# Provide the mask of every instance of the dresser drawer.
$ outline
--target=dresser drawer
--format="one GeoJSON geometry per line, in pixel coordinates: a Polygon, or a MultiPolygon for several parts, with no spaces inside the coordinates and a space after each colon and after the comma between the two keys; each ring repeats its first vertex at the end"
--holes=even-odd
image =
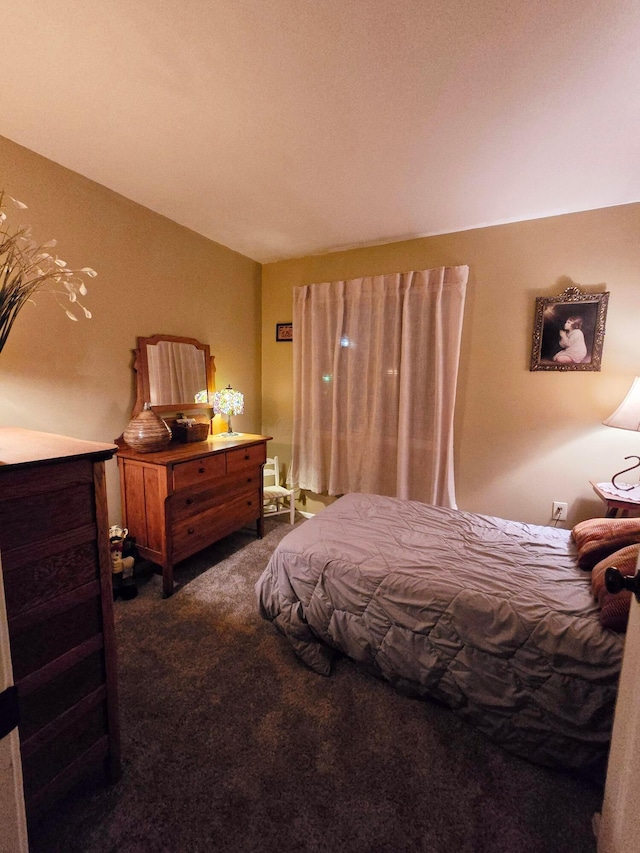
{"type": "Polygon", "coordinates": [[[30,692],[20,691],[20,741],[24,743],[54,720],[84,700],[92,693],[100,689],[104,682],[104,654],[102,648],[88,654],[30,692]]]}
{"type": "Polygon", "coordinates": [[[171,496],[168,500],[168,507],[172,525],[194,517],[212,507],[224,503],[228,496],[228,489],[223,485],[217,485],[209,488],[191,489],[185,489],[171,496]]]}
{"type": "MultiPolygon", "coordinates": [[[[14,679],[16,683],[65,654],[77,648],[90,639],[102,634],[102,620],[101,603],[99,597],[93,597],[41,621],[33,621],[29,627],[17,629],[13,620],[9,622],[9,630],[14,679]]],[[[18,622],[26,617],[18,617],[18,622]]]]}
{"type": "Polygon", "coordinates": [[[266,460],[266,448],[264,444],[251,446],[227,451],[226,456],[226,469],[228,473],[236,472],[255,466],[261,466],[266,460]]]}
{"type": "Polygon", "coordinates": [[[175,491],[191,487],[224,475],[226,471],[225,454],[222,453],[203,457],[193,460],[176,464],[173,468],[173,487],[175,491]]]}
{"type": "Polygon", "coordinates": [[[95,508],[93,483],[73,486],[60,491],[54,490],[28,497],[0,501],[0,516],[2,520],[0,527],[0,551],[8,550],[40,541],[95,522],[95,508]]]}
{"type": "Polygon", "coordinates": [[[27,468],[15,468],[1,466],[0,471],[0,484],[3,493],[10,495],[15,499],[27,497],[48,492],[59,492],[79,484],[92,484],[94,480],[93,463],[89,459],[56,460],[27,468]]]}
{"type": "Polygon", "coordinates": [[[246,490],[233,498],[210,508],[194,516],[175,523],[172,528],[173,548],[173,561],[177,562],[198,551],[220,538],[257,519],[261,513],[260,489],[246,490]]]}
{"type": "Polygon", "coordinates": [[[37,797],[38,793],[57,776],[76,762],[81,762],[85,754],[98,744],[102,744],[101,753],[106,757],[108,746],[107,740],[108,726],[106,703],[101,701],[77,719],[72,718],[69,725],[56,733],[54,738],[42,742],[34,752],[23,756],[23,772],[24,792],[27,803],[37,797]]]}
{"type": "Polygon", "coordinates": [[[169,497],[171,517],[173,524],[193,517],[213,507],[226,503],[241,494],[247,493],[252,494],[260,484],[260,469],[248,469],[241,475],[236,474],[226,475],[207,488],[204,482],[199,489],[185,489],[169,497]]]}
{"type": "Polygon", "coordinates": [[[38,545],[4,552],[2,556],[6,605],[9,620],[19,615],[93,581],[99,580],[100,571],[95,529],[89,526],[85,537],[89,541],[82,542],[74,541],[82,538],[82,528],[75,537],[67,536],[54,538],[38,545]]]}

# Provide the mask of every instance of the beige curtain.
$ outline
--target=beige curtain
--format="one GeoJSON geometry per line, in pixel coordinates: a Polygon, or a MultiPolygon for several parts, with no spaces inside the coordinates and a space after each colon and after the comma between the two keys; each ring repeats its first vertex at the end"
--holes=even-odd
{"type": "Polygon", "coordinates": [[[303,286],[294,290],[294,427],[291,481],[312,492],[336,495],[352,492],[369,492],[455,507],[453,456],[453,414],[468,266],[460,266],[303,286]]]}
{"type": "Polygon", "coordinates": [[[156,345],[147,345],[147,356],[150,385],[150,404],[155,405],[167,405],[178,401],[182,403],[194,402],[196,394],[206,390],[206,372],[204,352],[191,344],[166,341],[159,341],[156,345]]]}

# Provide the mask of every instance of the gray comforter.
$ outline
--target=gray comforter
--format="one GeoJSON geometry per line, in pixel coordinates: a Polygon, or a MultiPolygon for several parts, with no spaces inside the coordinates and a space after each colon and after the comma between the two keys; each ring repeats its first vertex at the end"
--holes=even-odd
{"type": "Polygon", "coordinates": [[[568,530],[532,525],[396,499],[364,494],[348,494],[293,530],[280,542],[256,587],[260,612],[284,633],[301,659],[316,672],[329,675],[334,649],[344,653],[405,692],[442,701],[505,748],[545,765],[575,768],[600,778],[604,775],[623,647],[622,637],[601,628],[588,574],[579,569],[568,530]]]}

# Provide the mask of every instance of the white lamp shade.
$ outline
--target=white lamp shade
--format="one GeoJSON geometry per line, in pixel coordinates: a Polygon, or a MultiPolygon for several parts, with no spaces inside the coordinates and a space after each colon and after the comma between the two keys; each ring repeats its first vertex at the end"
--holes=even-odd
{"type": "Polygon", "coordinates": [[[604,425],[635,431],[640,431],[640,377],[635,377],[634,381],[628,393],[618,408],[607,419],[603,421],[604,425]]]}

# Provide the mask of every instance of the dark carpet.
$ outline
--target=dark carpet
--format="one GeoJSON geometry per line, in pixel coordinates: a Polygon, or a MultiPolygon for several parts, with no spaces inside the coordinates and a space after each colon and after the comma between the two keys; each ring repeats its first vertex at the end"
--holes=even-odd
{"type": "Polygon", "coordinates": [[[236,533],[176,568],[178,589],[171,599],[162,600],[160,576],[137,566],[138,598],[116,602],[123,771],[121,780],[110,788],[95,782],[69,795],[56,810],[31,828],[31,853],[75,852],[122,853],[129,851],[211,851],[215,853],[296,853],[485,853],[593,853],[592,815],[601,808],[602,792],[585,779],[539,767],[504,751],[439,704],[404,697],[348,660],[339,658],[329,679],[312,673],[300,664],[281,635],[257,614],[253,587],[278,541],[292,528],[282,519],[269,519],[263,541],[248,532],[236,533]]]}

